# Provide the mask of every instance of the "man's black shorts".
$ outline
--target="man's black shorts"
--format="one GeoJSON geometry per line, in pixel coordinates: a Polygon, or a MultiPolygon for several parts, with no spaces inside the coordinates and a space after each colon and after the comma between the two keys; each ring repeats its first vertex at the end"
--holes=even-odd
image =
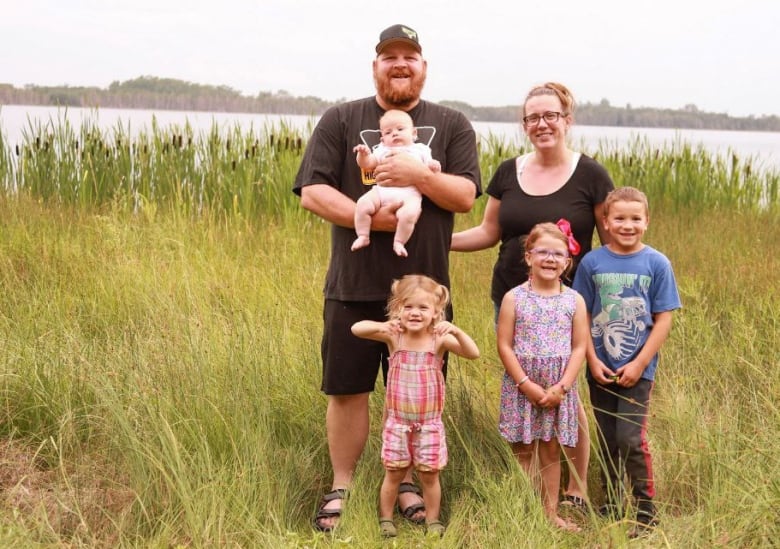
{"type": "MultiPolygon", "coordinates": [[[[386,320],[386,302],[348,302],[332,300],[325,300],[323,316],[324,324],[321,352],[323,369],[321,390],[328,395],[352,395],[374,391],[378,371],[381,367],[385,379],[388,367],[388,349],[384,343],[356,337],[351,333],[351,325],[362,320],[371,320],[382,322],[386,320]]],[[[443,370],[446,376],[446,354],[443,370]]],[[[449,308],[447,317],[452,317],[449,308]]]]}

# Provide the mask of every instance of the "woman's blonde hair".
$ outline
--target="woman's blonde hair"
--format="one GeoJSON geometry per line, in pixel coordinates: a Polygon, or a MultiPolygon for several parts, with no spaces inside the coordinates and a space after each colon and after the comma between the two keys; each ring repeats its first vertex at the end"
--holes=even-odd
{"type": "Polygon", "coordinates": [[[430,294],[433,298],[435,308],[434,323],[440,322],[445,319],[445,310],[450,298],[449,290],[444,286],[429,277],[423,275],[414,274],[404,276],[400,279],[394,280],[391,287],[391,294],[386,309],[388,318],[399,318],[405,302],[415,291],[420,290],[430,294]]]}
{"type": "Polygon", "coordinates": [[[533,97],[545,95],[553,95],[557,97],[562,105],[563,114],[574,115],[575,103],[573,95],[567,87],[562,84],[555,82],[547,82],[543,84],[535,86],[529,91],[523,103],[523,116],[525,116],[525,107],[529,99],[533,97]]]}

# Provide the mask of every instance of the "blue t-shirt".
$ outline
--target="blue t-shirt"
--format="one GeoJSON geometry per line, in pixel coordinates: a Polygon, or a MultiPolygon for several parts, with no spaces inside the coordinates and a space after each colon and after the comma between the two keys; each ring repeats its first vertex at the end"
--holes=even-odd
{"type": "MultiPolygon", "coordinates": [[[[670,262],[666,256],[649,246],[633,254],[621,255],[610,251],[606,245],[590,252],[582,259],[574,279],[573,288],[583,296],[588,311],[591,315],[591,332],[597,356],[614,371],[634,359],[646,342],[653,325],[652,314],[679,309],[681,304],[675,278],[670,262]]],[[[657,353],[644,371],[641,377],[653,382],[658,361],[657,353]]]]}

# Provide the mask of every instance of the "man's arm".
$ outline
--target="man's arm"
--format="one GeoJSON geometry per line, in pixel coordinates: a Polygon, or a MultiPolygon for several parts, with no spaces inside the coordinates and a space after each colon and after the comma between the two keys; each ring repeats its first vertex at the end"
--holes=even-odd
{"type": "Polygon", "coordinates": [[[301,206],[327,221],[337,225],[349,228],[354,228],[354,220],[355,202],[332,186],[323,183],[308,185],[301,188],[301,206]]]}
{"type": "Polygon", "coordinates": [[[392,153],[380,162],[374,172],[378,185],[403,187],[404,186],[415,185],[422,194],[426,196],[441,208],[457,213],[464,213],[470,211],[476,198],[476,186],[474,182],[465,177],[443,173],[435,173],[429,168],[408,154],[401,153],[397,154],[392,153]]]}
{"type": "MultiPolygon", "coordinates": [[[[330,185],[324,183],[308,185],[301,188],[301,203],[302,207],[329,222],[347,228],[354,228],[354,215],[356,203],[351,199],[330,185]]],[[[382,206],[372,217],[372,230],[391,232],[395,230],[397,221],[395,211],[401,203],[382,206]]]]}
{"type": "Polygon", "coordinates": [[[439,207],[455,213],[465,213],[470,211],[474,204],[476,197],[476,185],[466,177],[443,173],[431,173],[416,185],[421,193],[428,197],[439,207]]]}

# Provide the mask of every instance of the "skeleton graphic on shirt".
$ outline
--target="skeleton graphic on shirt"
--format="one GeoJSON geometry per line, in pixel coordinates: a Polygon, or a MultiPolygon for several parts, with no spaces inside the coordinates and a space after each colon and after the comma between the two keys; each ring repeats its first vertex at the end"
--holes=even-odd
{"type": "Polygon", "coordinates": [[[647,325],[644,319],[648,315],[644,299],[638,296],[622,297],[623,288],[633,287],[637,275],[625,275],[603,274],[595,276],[600,279],[598,286],[602,309],[593,319],[591,332],[596,341],[601,338],[602,345],[610,357],[618,361],[628,358],[638,346],[641,335],[646,329],[647,325]]]}

